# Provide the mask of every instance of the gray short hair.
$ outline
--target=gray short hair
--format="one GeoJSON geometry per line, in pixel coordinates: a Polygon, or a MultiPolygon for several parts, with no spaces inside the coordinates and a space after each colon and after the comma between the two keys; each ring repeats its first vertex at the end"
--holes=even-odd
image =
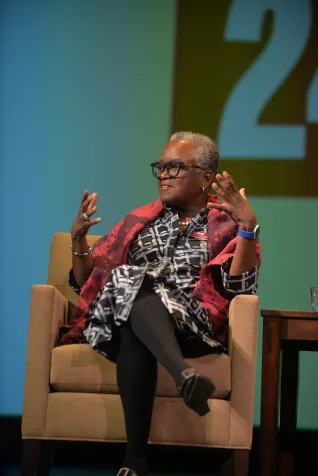
{"type": "Polygon", "coordinates": [[[180,140],[189,141],[199,148],[196,158],[195,156],[196,164],[201,166],[202,168],[211,170],[214,174],[217,172],[219,164],[219,155],[217,146],[216,142],[207,136],[197,133],[181,131],[175,133],[171,136],[170,141],[176,140],[180,140]]]}

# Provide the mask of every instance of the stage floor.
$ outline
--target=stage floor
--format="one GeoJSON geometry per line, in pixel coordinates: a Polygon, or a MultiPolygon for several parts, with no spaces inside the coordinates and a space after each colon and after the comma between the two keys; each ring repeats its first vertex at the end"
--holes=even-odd
{"type": "MultiPolygon", "coordinates": [[[[53,467],[50,473],[50,476],[115,476],[116,472],[111,469],[107,470],[99,468],[100,469],[88,469],[90,468],[83,469],[66,467],[56,468],[53,467]]],[[[150,472],[150,476],[198,476],[198,473],[186,473],[183,471],[179,473],[175,472],[150,472]]],[[[20,467],[13,467],[5,470],[2,476],[20,476],[20,467]]],[[[201,473],[200,471],[199,476],[216,476],[216,473],[201,473]]]]}

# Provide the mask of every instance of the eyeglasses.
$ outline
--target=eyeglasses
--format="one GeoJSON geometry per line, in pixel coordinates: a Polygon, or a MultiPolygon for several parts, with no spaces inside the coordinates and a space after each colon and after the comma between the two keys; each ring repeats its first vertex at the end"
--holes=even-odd
{"type": "Polygon", "coordinates": [[[167,162],[155,162],[150,164],[152,168],[152,173],[155,178],[159,178],[160,175],[166,170],[169,177],[169,178],[173,178],[177,176],[179,174],[180,170],[180,169],[195,168],[205,170],[204,168],[194,164],[187,164],[181,161],[171,161],[167,162]]]}

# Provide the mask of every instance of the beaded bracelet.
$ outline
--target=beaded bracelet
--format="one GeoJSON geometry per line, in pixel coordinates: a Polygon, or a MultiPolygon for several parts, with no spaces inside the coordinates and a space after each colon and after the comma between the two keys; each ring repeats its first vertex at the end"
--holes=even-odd
{"type": "Polygon", "coordinates": [[[73,254],[79,257],[84,257],[89,255],[92,251],[90,246],[88,244],[88,250],[89,248],[88,252],[85,252],[81,253],[77,252],[73,249],[72,245],[70,245],[70,249],[71,249],[73,254]]]}

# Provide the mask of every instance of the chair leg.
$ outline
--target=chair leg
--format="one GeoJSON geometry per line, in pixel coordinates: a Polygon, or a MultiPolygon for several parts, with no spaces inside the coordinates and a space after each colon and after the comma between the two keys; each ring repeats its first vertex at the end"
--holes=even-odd
{"type": "Polygon", "coordinates": [[[21,476],[34,476],[36,473],[36,476],[48,476],[49,474],[53,456],[54,442],[47,440],[25,439],[23,441],[23,450],[22,461],[21,476]]]}
{"type": "Polygon", "coordinates": [[[38,465],[36,473],[37,476],[49,476],[54,452],[54,442],[49,440],[42,440],[40,444],[40,451],[38,465]]]}
{"type": "Polygon", "coordinates": [[[232,450],[229,455],[227,459],[220,469],[219,476],[248,476],[249,472],[249,462],[250,450],[232,450]]]}
{"type": "Polygon", "coordinates": [[[248,476],[249,474],[249,465],[250,451],[248,450],[234,450],[233,452],[234,466],[234,475],[237,476],[248,476]]]}
{"type": "Polygon", "coordinates": [[[40,440],[30,439],[24,439],[22,443],[22,459],[21,476],[34,476],[37,467],[39,451],[40,447],[40,440]]]}
{"type": "Polygon", "coordinates": [[[220,468],[219,472],[219,476],[233,476],[234,474],[234,464],[233,451],[231,450],[226,450],[227,456],[226,460],[224,462],[220,468]]]}

